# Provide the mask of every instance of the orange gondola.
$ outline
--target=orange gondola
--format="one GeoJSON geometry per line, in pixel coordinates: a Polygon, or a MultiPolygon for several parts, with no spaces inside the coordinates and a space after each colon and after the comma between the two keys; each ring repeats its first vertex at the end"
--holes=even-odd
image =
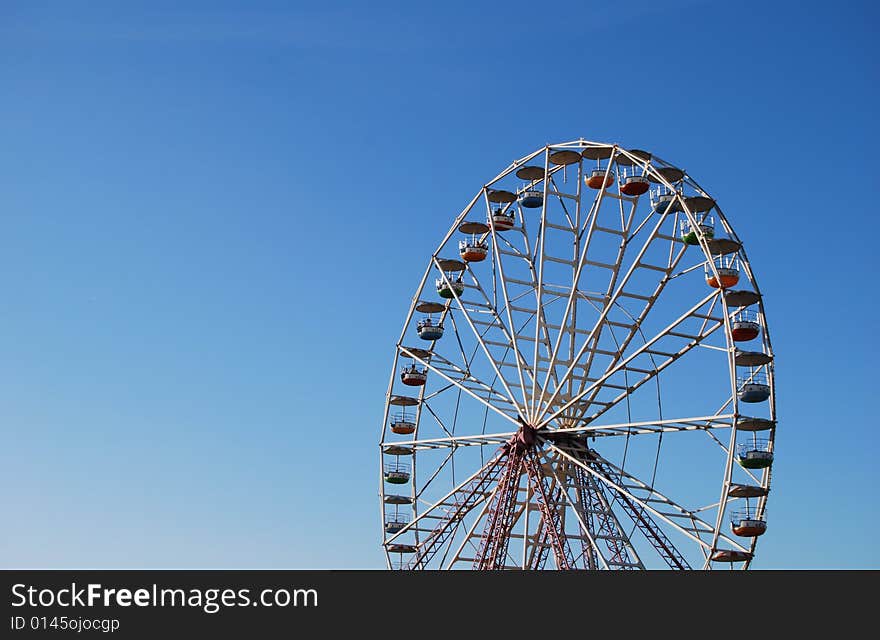
{"type": "Polygon", "coordinates": [[[619,191],[625,195],[633,197],[642,195],[648,191],[650,187],[650,183],[648,178],[644,176],[632,175],[623,175],[619,191]]]}
{"type": "Polygon", "coordinates": [[[734,286],[739,282],[740,274],[737,260],[735,256],[716,256],[714,263],[714,269],[707,264],[705,268],[705,277],[707,285],[713,288],[720,289],[727,289],[734,286]]]}
{"type": "Polygon", "coordinates": [[[587,186],[593,189],[599,190],[609,187],[614,181],[614,173],[601,168],[598,168],[593,170],[589,176],[585,177],[585,181],[587,186]]]}

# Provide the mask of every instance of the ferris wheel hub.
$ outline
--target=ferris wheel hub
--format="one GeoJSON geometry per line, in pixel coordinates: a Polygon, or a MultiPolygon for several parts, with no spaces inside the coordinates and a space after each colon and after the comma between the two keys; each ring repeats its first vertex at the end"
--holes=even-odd
{"type": "Polygon", "coordinates": [[[509,444],[520,451],[525,451],[531,449],[535,446],[537,438],[537,429],[534,427],[525,423],[521,418],[520,420],[521,426],[511,440],[509,444]]]}

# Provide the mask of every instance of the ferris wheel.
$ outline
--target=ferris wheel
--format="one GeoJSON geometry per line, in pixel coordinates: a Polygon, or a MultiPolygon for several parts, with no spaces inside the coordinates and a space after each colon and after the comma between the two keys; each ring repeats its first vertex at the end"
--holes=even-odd
{"type": "Polygon", "coordinates": [[[645,151],[584,139],[546,146],[517,160],[484,185],[453,222],[429,261],[411,302],[394,355],[382,422],[380,498],[383,548],[390,569],[676,569],[749,568],[765,530],[776,424],[773,357],[763,300],[743,245],[715,200],[685,171],[645,151]]]}

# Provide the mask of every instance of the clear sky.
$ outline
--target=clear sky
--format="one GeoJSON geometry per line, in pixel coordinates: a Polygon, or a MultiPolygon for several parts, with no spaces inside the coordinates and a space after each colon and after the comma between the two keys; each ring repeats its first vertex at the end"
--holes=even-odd
{"type": "Polygon", "coordinates": [[[716,198],[745,244],[765,298],[776,355],[779,428],[767,533],[759,546],[755,568],[880,567],[878,548],[877,330],[877,212],[867,205],[878,186],[876,161],[878,97],[877,8],[870,2],[561,2],[323,3],[150,1],[4,2],[0,4],[0,414],[1,566],[8,567],[380,568],[376,454],[389,366],[408,305],[429,256],[468,199],[512,160],[546,144],[581,138],[646,149],[684,168],[716,198]]]}

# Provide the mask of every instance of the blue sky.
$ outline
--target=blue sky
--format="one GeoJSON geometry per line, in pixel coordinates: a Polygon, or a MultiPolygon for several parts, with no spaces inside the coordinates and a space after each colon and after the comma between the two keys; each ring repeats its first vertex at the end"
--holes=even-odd
{"type": "Polygon", "coordinates": [[[646,149],[685,168],[716,198],[745,242],[765,298],[777,358],[779,430],[768,533],[760,544],[756,568],[877,567],[878,427],[873,413],[877,359],[876,215],[869,204],[877,182],[877,10],[871,3],[632,1],[614,6],[604,2],[407,4],[403,3],[181,2],[5,2],[0,5],[0,278],[5,296],[0,315],[0,501],[5,514],[0,563],[6,567],[380,568],[376,448],[392,351],[426,260],[468,199],[511,161],[545,144],[583,137],[646,149]]]}

